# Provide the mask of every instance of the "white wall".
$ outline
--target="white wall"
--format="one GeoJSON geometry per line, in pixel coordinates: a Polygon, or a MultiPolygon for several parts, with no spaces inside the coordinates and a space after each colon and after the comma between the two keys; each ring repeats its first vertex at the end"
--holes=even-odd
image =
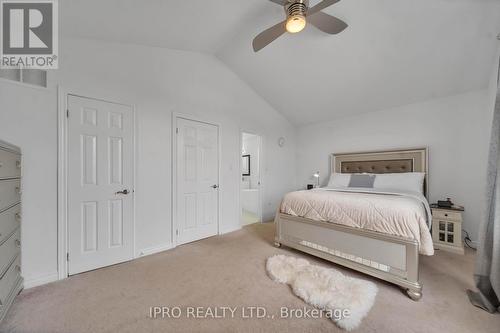
{"type": "Polygon", "coordinates": [[[265,184],[264,201],[264,217],[270,219],[284,193],[295,188],[296,171],[293,167],[295,160],[295,128],[214,57],[195,53],[156,48],[82,40],[63,40],[61,44],[60,69],[49,74],[49,90],[33,89],[9,83],[0,83],[0,138],[21,147],[25,155],[23,205],[23,274],[31,285],[55,278],[57,266],[57,177],[57,95],[55,87],[60,84],[67,92],[134,105],[137,113],[138,164],[136,191],[136,255],[157,250],[171,246],[171,162],[172,112],[190,115],[219,124],[221,129],[221,163],[220,198],[222,202],[220,216],[222,234],[240,228],[238,204],[240,176],[239,164],[241,156],[240,133],[242,129],[262,134],[266,153],[263,178],[265,184]],[[277,143],[280,136],[287,137],[287,145],[281,149],[277,143]]]}
{"type": "Polygon", "coordinates": [[[57,278],[57,139],[57,102],[55,90],[32,88],[22,85],[0,80],[0,139],[20,147],[23,155],[22,203],[22,272],[28,286],[32,283],[41,283],[57,278]]]}
{"type": "Polygon", "coordinates": [[[464,228],[470,232],[473,240],[477,240],[477,227],[482,207],[488,144],[491,121],[490,93],[485,90],[430,101],[367,114],[343,118],[333,121],[299,128],[297,140],[297,183],[303,186],[313,181],[309,178],[315,171],[320,170],[323,184],[327,184],[329,169],[329,153],[335,153],[417,147],[429,147],[430,201],[434,202],[438,199],[450,197],[458,204],[462,204],[466,207],[464,228]]]}

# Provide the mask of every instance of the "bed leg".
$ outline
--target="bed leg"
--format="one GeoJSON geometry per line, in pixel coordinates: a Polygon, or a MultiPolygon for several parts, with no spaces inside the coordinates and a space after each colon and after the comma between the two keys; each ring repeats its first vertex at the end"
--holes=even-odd
{"type": "Polygon", "coordinates": [[[413,300],[414,301],[419,301],[422,297],[422,289],[420,288],[416,289],[407,289],[406,292],[409,298],[413,300]]]}
{"type": "Polygon", "coordinates": [[[274,244],[275,247],[280,248],[281,247],[281,243],[277,241],[275,241],[274,244]]]}

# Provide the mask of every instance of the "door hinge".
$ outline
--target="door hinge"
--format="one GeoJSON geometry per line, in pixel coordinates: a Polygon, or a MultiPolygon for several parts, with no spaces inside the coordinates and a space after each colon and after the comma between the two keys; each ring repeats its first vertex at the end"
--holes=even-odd
{"type": "Polygon", "coordinates": [[[69,109],[67,109],[66,114],[67,118],[69,118],[69,109]]]}
{"type": "Polygon", "coordinates": [[[68,252],[66,257],[68,262],[69,260],[69,253],[68,252]]]}
{"type": "Polygon", "coordinates": [[[177,228],[176,230],[176,236],[180,235],[179,234],[179,230],[177,228]]]}
{"type": "Polygon", "coordinates": [[[180,133],[179,132],[179,128],[176,128],[176,134],[180,133]]]}

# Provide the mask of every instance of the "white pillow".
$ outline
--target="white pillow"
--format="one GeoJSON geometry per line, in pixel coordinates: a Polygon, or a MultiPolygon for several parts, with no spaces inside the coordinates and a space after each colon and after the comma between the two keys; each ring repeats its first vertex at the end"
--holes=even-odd
{"type": "Polygon", "coordinates": [[[329,180],[328,187],[348,187],[348,186],[350,182],[351,174],[347,173],[332,173],[329,180]]]}
{"type": "Polygon", "coordinates": [[[410,173],[400,173],[378,174],[376,176],[373,187],[379,189],[385,189],[400,190],[417,192],[423,194],[423,189],[425,174],[426,173],[412,172],[410,173]]]}

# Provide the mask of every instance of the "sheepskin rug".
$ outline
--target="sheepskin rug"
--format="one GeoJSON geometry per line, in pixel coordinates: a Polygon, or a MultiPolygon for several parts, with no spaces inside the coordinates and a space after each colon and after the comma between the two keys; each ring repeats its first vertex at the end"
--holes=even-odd
{"type": "Polygon", "coordinates": [[[334,269],[322,267],[310,264],[307,260],[283,255],[276,255],[267,259],[266,267],[269,275],[274,281],[285,284],[289,284],[295,294],[309,304],[325,311],[330,314],[348,310],[345,316],[330,316],[330,319],[336,323],[336,325],[345,330],[351,330],[357,328],[373,306],[378,289],[374,283],[346,276],[334,269]]]}

